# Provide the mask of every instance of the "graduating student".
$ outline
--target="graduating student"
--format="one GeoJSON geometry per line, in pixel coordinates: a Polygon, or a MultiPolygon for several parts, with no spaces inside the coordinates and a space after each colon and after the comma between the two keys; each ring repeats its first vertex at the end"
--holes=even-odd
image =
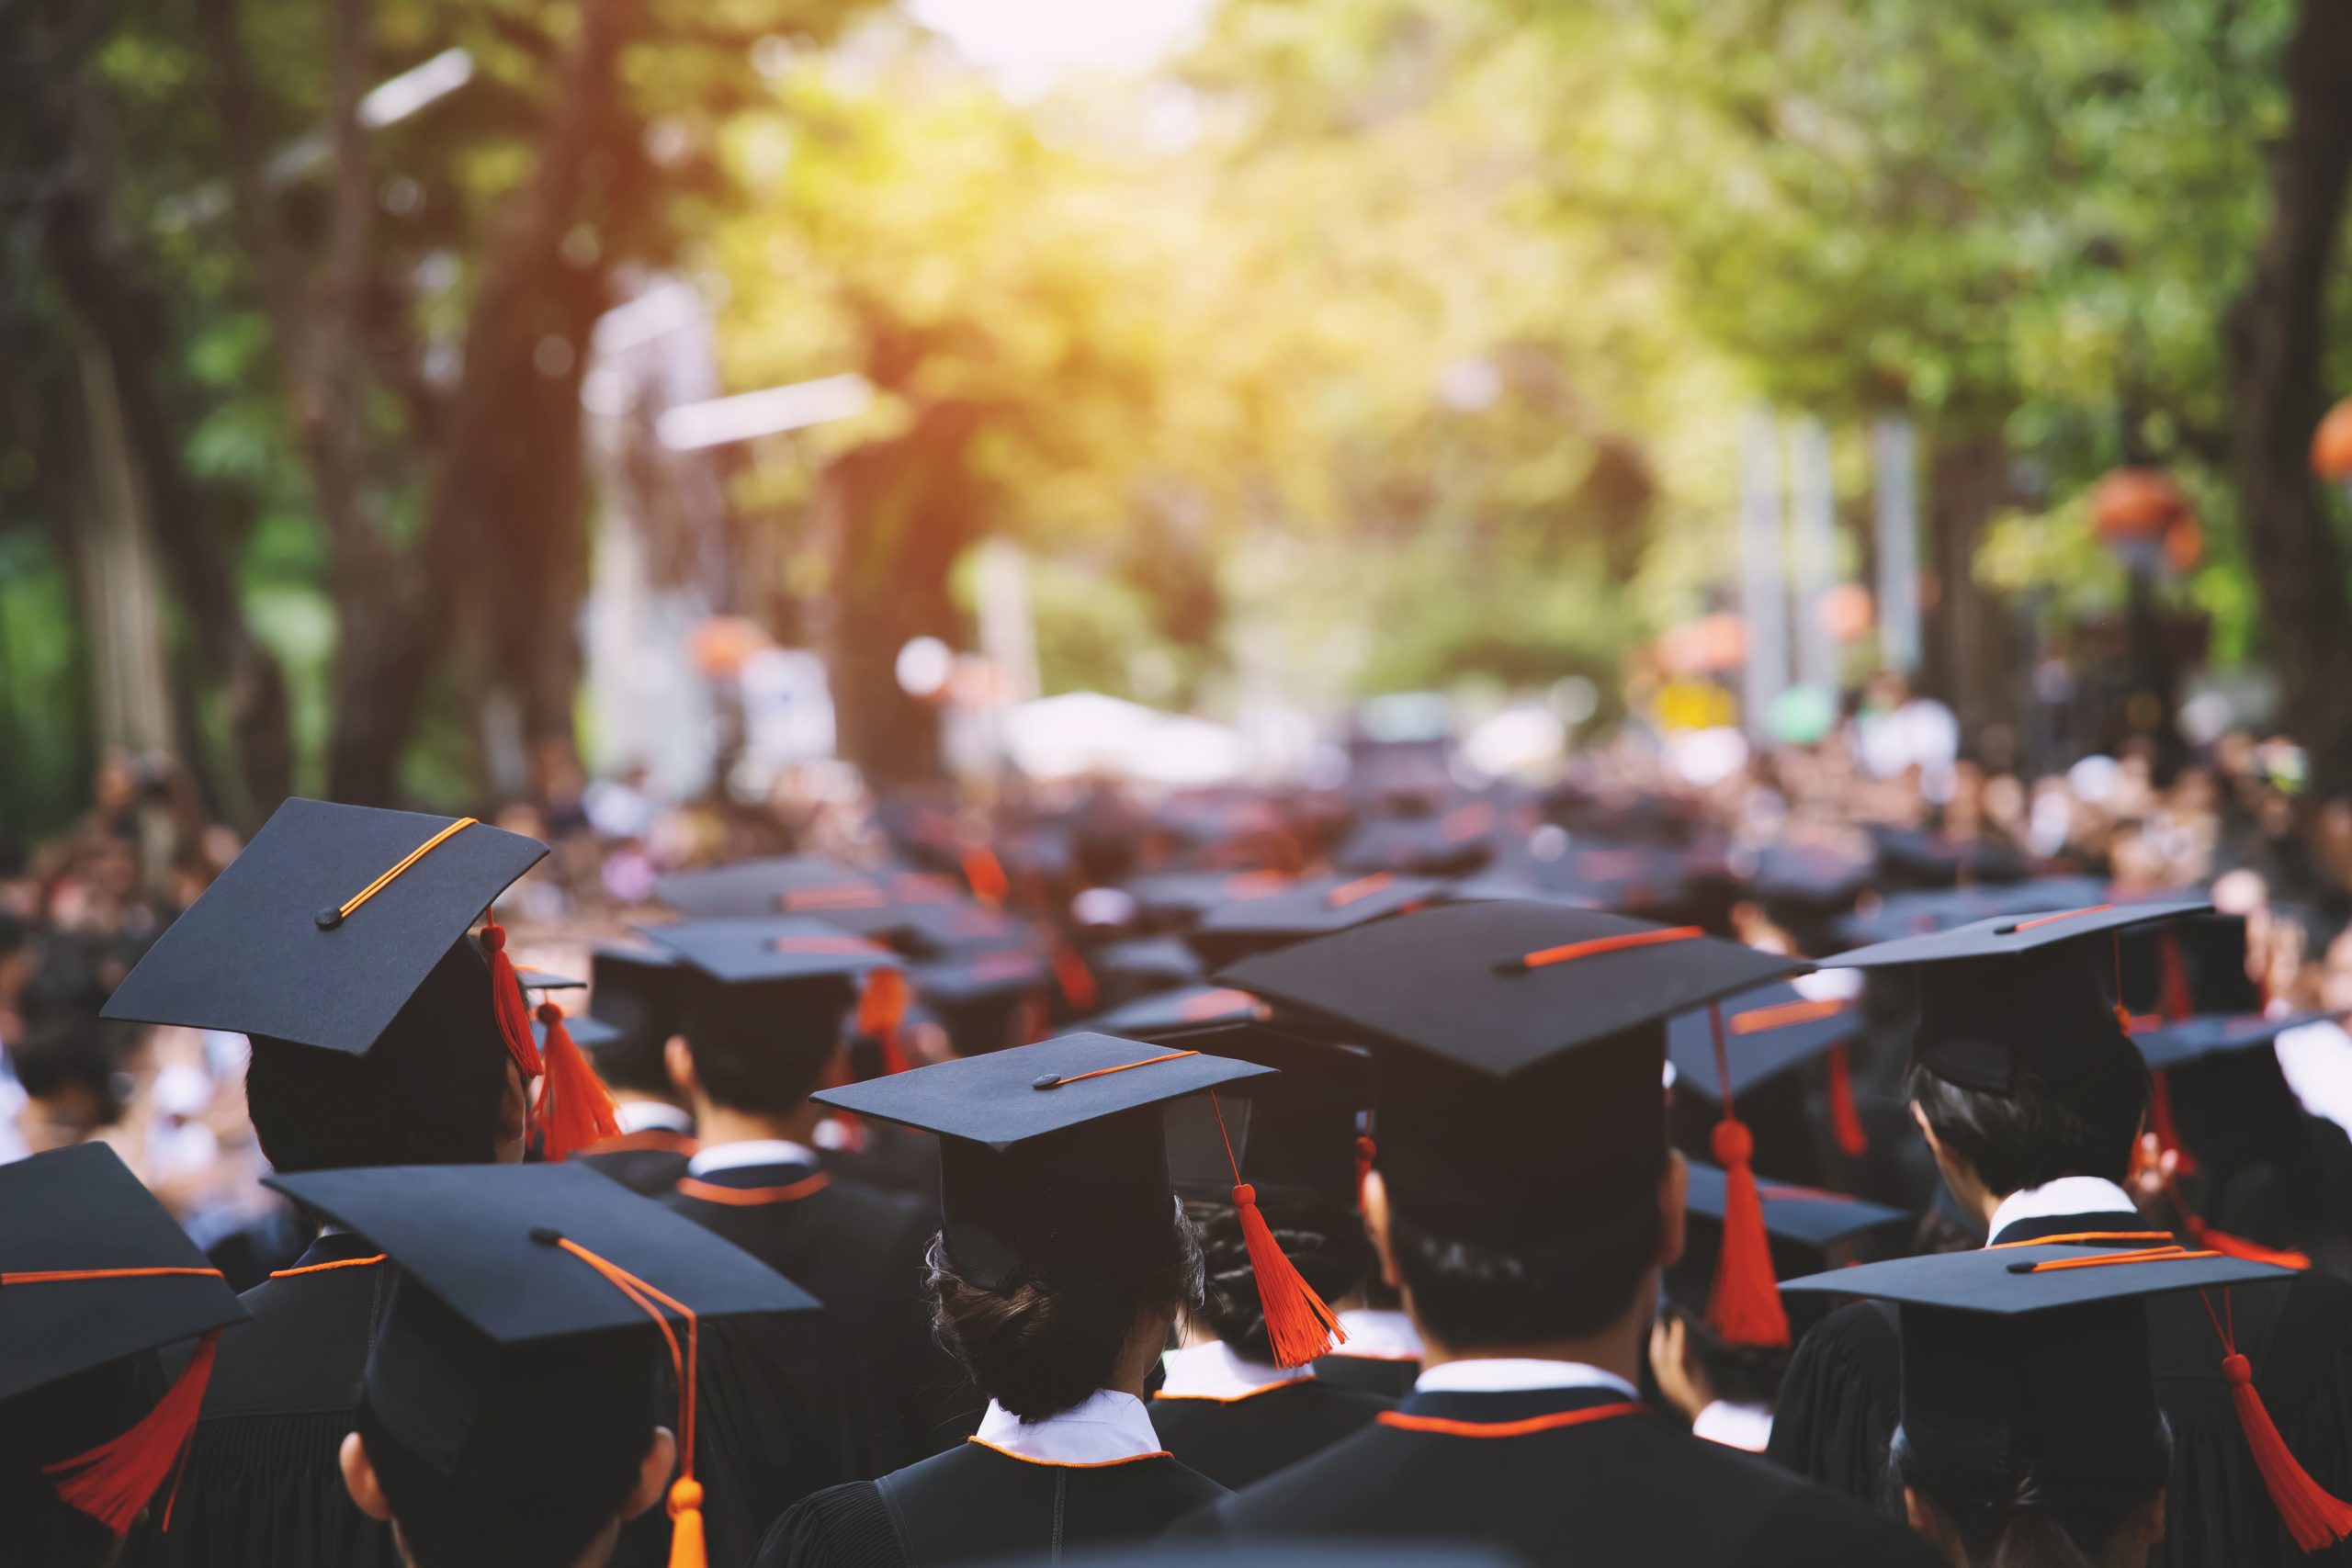
{"type": "Polygon", "coordinates": [[[718,1334],[739,1373],[708,1390],[714,1445],[775,1479],[770,1490],[752,1487],[710,1518],[711,1539],[724,1562],[740,1562],[775,1517],[807,1490],[806,1437],[772,1424],[769,1412],[788,1397],[824,1414],[842,1477],[876,1474],[960,1440],[978,1411],[965,1377],[932,1339],[922,1280],[932,1218],[914,1201],[867,1188],[826,1168],[813,1144],[824,1110],[809,1099],[838,1069],[844,1023],[864,983],[899,964],[890,952],[805,917],[694,921],[647,931],[680,956],[687,979],[678,1036],[670,1048],[671,1078],[695,1110],[700,1146],[663,1202],[801,1284],[825,1306],[825,1327],[752,1325],[718,1334]]]}
{"type": "Polygon", "coordinates": [[[1254,1080],[1209,1102],[1187,1100],[1170,1109],[1170,1160],[1177,1190],[1200,1231],[1205,1268],[1204,1299],[1183,1322],[1183,1346],[1164,1356],[1165,1382],[1153,1396],[1149,1414],[1165,1447],[1182,1461],[1229,1489],[1248,1485],[1356,1431],[1395,1401],[1322,1380],[1329,1357],[1304,1360],[1273,1342],[1241,1213],[1232,1201],[1233,1168],[1251,1186],[1254,1204],[1288,1260],[1319,1299],[1337,1303],[1358,1292],[1374,1261],[1356,1208],[1359,1111],[1372,1100],[1370,1059],[1363,1053],[1250,1024],[1174,1037],[1161,1042],[1277,1068],[1279,1077],[1254,1080]]]}
{"type": "Polygon", "coordinates": [[[1377,872],[1355,877],[1328,876],[1306,879],[1266,896],[1229,901],[1209,909],[1184,939],[1211,968],[1300,942],[1381,919],[1443,898],[1448,886],[1437,880],[1377,872]]]}
{"type": "Polygon", "coordinates": [[[613,1096],[618,1135],[590,1146],[582,1156],[589,1167],[649,1197],[672,1190],[696,1148],[693,1116],[668,1076],[667,1045],[677,1031],[688,976],[674,953],[663,948],[607,945],[591,953],[589,1016],[567,1023],[613,1096]]]}
{"type": "Polygon", "coordinates": [[[170,1512],[170,1484],[214,1364],[216,1337],[248,1317],[233,1292],[163,1207],[104,1144],[86,1143],[0,1165],[0,1555],[42,1568],[101,1568],[118,1560],[124,1537],[143,1512],[170,1512]],[[164,1374],[160,1348],[196,1339],[175,1378],[164,1374]]]}
{"type": "Polygon", "coordinates": [[[1011,1555],[1040,1556],[1148,1536],[1223,1490],[1166,1452],[1143,1404],[1144,1382],[1174,1320],[1198,1292],[1200,1254],[1170,1184],[1161,1107],[1171,1101],[1264,1077],[1265,1068],[1193,1052],[1082,1032],[825,1092],[827,1103],[935,1132],[943,1138],[943,1230],[931,1257],[931,1284],[939,1328],[990,1401],[969,1443],[877,1479],[820,1492],[776,1520],[754,1560],[760,1568],[892,1568],[1011,1555]]]}
{"type": "Polygon", "coordinates": [[[697,1444],[696,1370],[706,1335],[722,1321],[814,1311],[813,1298],[743,1253],[582,1168],[540,1164],[518,1168],[440,1167],[343,1170],[271,1179],[299,1201],[379,1239],[397,1274],[338,1461],[356,1506],[392,1527],[406,1568],[603,1568],[621,1543],[624,1524],[667,1497],[672,1568],[707,1568],[702,1512],[734,1482],[697,1444]],[[679,1415],[664,1425],[662,1361],[679,1415]]]}
{"type": "MultiPolygon", "coordinates": [[[[1550,904],[1496,900],[1408,914],[1236,964],[1223,978],[1370,1044],[1380,1073],[1380,1145],[1363,1195],[1367,1227],[1428,1348],[1413,1393],[1359,1433],[1206,1510],[1183,1529],[1238,1536],[1338,1534],[1467,1539],[1504,1545],[1536,1564],[1608,1562],[1621,1568],[1911,1563],[1929,1555],[1894,1525],[1648,1412],[1634,1387],[1661,1271],[1681,1250],[1686,1168],[1667,1142],[1661,1090],[1666,1017],[1803,967],[1698,932],[1550,904]]],[[[1750,1208],[1724,1297],[1741,1319],[1778,1314],[1758,1215],[1750,1208]]],[[[1736,1122],[1720,1137],[1746,1206],[1758,1203],[1736,1122]]]]}
{"type": "MultiPolygon", "coordinates": [[[[365,1165],[516,1162],[529,1133],[527,1082],[556,1057],[540,1055],[497,925],[468,934],[491,902],[548,852],[543,844],[481,823],[297,799],[285,803],[210,888],[166,931],[107,1002],[108,1017],[246,1032],[252,1039],[246,1100],[261,1149],[280,1174],[365,1165]]],[[[170,1563],[334,1563],[338,1568],[392,1568],[390,1533],[351,1506],[336,1458],[389,1284],[373,1238],[326,1226],[296,1263],[244,1294],[254,1325],[222,1338],[168,1532],[134,1540],[135,1560],[170,1563]]]]}
{"type": "Polygon", "coordinates": [[[2274,1280],[2278,1269],[2178,1246],[2125,1248],[2027,1243],[2014,1247],[1900,1259],[1790,1281],[1789,1292],[1871,1296],[1873,1308],[1896,1314],[1900,1329],[1900,1423],[1893,1440],[1891,1482],[1905,1518],[1955,1568],[2144,1568],[2167,1531],[2175,1436],[2168,1427],[2152,1370],[2152,1310],[2160,1305],[2210,1305],[2215,1317],[2206,1338],[2218,1372],[2235,1381],[2225,1332],[2243,1290],[2274,1280]]]}
{"type": "MultiPolygon", "coordinates": [[[[1916,966],[1920,1001],[1909,1086],[1914,1112],[1956,1202],[1983,1220],[1995,1247],[2060,1237],[2172,1239],[2141,1215],[2124,1187],[2150,1101],[2149,1074],[2110,1002],[2116,931],[2204,908],[2199,903],[2118,906],[1994,919],[1944,932],[1878,944],[1831,961],[1858,967],[1916,966]]],[[[2158,1394],[2175,1438],[2164,1563],[2212,1565],[2291,1561],[2299,1545],[2272,1499],[2263,1445],[2249,1438],[2234,1391],[2210,1354],[2213,1329],[2198,1301],[2169,1297],[2150,1303],[2158,1394]]],[[[2335,1496],[2352,1487],[2352,1283],[2307,1271],[2237,1292],[2233,1334],[2283,1447],[2335,1496]]],[[[1864,1304],[1836,1312],[1804,1337],[1791,1363],[1769,1452],[1772,1459],[1855,1497],[1886,1505],[1888,1447],[1899,1409],[1900,1326],[1887,1313],[1864,1304]]]]}

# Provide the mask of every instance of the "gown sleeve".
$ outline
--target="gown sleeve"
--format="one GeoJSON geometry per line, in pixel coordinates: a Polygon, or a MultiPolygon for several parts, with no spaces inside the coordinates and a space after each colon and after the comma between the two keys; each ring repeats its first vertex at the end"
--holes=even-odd
{"type": "Polygon", "coordinates": [[[1877,1508],[1883,1500],[1890,1443],[1900,1414],[1900,1339],[1890,1318],[1873,1303],[1844,1307],[1817,1325],[1799,1344],[1784,1378],[1766,1455],[1774,1462],[1869,1507],[1877,1508]]]}
{"type": "Polygon", "coordinates": [[[905,1554],[879,1487],[870,1482],[854,1482],[813,1494],[786,1511],[771,1527],[752,1560],[752,1568],[905,1568],[905,1554]]]}

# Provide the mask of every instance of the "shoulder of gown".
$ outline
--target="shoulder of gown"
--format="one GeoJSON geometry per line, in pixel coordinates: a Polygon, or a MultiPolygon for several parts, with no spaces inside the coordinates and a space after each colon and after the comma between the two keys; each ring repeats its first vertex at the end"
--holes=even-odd
{"type": "Polygon", "coordinates": [[[1901,1341],[1891,1316],[1872,1303],[1844,1306],[1817,1324],[1799,1342],[1783,1379],[1766,1455],[1774,1463],[1857,1501],[1875,1507],[1883,1500],[1889,1446],[1900,1416],[1901,1341]]]}
{"type": "Polygon", "coordinates": [[[832,1487],[809,1495],[780,1516],[767,1531],[752,1560],[752,1568],[897,1568],[906,1560],[880,1489],[872,1482],[860,1481],[832,1487]]]}

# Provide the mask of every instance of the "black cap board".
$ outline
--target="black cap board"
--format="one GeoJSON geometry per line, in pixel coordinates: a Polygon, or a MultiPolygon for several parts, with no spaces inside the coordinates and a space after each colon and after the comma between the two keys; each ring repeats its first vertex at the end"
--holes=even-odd
{"type": "Polygon", "coordinates": [[[1242,961],[1216,976],[1273,1003],[1276,1020],[1372,1046],[1379,1075],[1378,1163],[1397,1212],[1450,1237],[1505,1244],[1540,1241],[1616,1221],[1658,1180],[1667,1161],[1662,1080],[1667,1018],[1808,967],[1802,962],[1618,915],[1535,902],[1493,901],[1431,908],[1242,961]]]}
{"type": "Polygon", "coordinates": [[[770,1077],[779,1095],[815,1084],[842,1043],[842,1027],[863,979],[877,969],[899,969],[902,962],[888,950],[808,917],[772,917],[764,919],[695,920],[674,925],[639,928],[642,934],[675,951],[689,975],[676,1025],[698,1060],[725,1055],[770,1077]]]}
{"type": "Polygon", "coordinates": [[[0,1403],[172,1342],[246,1321],[250,1314],[169,1213],[104,1143],[87,1142],[0,1165],[0,1274],[15,1276],[135,1269],[187,1269],[198,1272],[62,1280],[10,1280],[0,1291],[0,1403]]]}
{"type": "Polygon", "coordinates": [[[2130,1036],[2152,1071],[2167,1071],[2216,1056],[2227,1055],[2273,1045],[2282,1033],[2325,1020],[2326,1014],[2306,1011],[2287,1013],[2274,1017],[2258,1012],[2236,1014],[2200,1014],[2183,1020],[2134,1028],[2130,1036]]]}
{"type": "Polygon", "coordinates": [[[938,1134],[942,1139],[942,1205],[947,1250],[958,1269],[988,1289],[1001,1289],[1026,1267],[1066,1283],[1115,1277],[1164,1251],[1174,1212],[1162,1108],[1182,1098],[1265,1077],[1267,1068],[1207,1054],[1094,1033],[1078,1033],[817,1092],[819,1103],[938,1134]]]}
{"type": "MultiPolygon", "coordinates": [[[[593,1057],[600,1051],[611,1047],[622,1039],[622,1032],[591,1015],[592,1014],[567,1015],[564,1020],[565,1028],[575,1044],[593,1057]]],[[[531,1026],[535,1041],[544,1052],[548,1024],[535,1019],[531,1026]]]]}
{"type": "MultiPolygon", "coordinates": [[[[1800,1066],[1856,1038],[1861,1024],[1859,998],[1809,997],[1791,985],[1778,983],[1726,998],[1721,1004],[1726,1059],[1735,1100],[1754,1085],[1800,1066]]],[[[1707,1008],[1673,1018],[1668,1024],[1668,1055],[1676,1074],[1675,1087],[1718,1101],[1723,1098],[1714,1055],[1714,1024],[1707,1008]]]]}
{"type": "Polygon", "coordinates": [[[1876,968],[1912,965],[1919,974],[1919,1018],[1914,1058],[1936,1076],[1962,1088],[1999,1095],[2012,1092],[2021,1066],[2048,1077],[2104,1070],[2112,1053],[2102,1048],[2122,1037],[2113,1009],[2117,933],[2132,926],[2171,919],[2210,908],[2202,900],[2105,904],[2073,909],[1998,916],[1949,931],[1891,941],[1824,960],[1825,967],[1876,968]]]}
{"type": "Polygon", "coordinates": [[[1211,1101],[1197,1097],[1171,1104],[1167,1113],[1170,1171],[1179,1195],[1191,1200],[1229,1202],[1236,1169],[1266,1203],[1294,1198],[1318,1200],[1343,1213],[1356,1208],[1360,1113],[1374,1104],[1374,1070],[1369,1052],[1246,1021],[1169,1035],[1161,1041],[1267,1067],[1275,1075],[1250,1081],[1211,1101]]]}
{"type": "Polygon", "coordinates": [[[2282,1280],[2288,1272],[2273,1266],[2171,1248],[2161,1258],[2128,1250],[2047,1245],[1917,1257],[1839,1269],[1789,1281],[1783,1292],[1870,1297],[1898,1303],[1902,1322],[1902,1440],[1926,1471],[1949,1483],[2000,1480],[2037,1467],[2054,1468],[2085,1478],[2152,1473],[2159,1485],[2164,1474],[2163,1419],[2151,1378],[2144,1298],[2154,1294],[2282,1280]]]}
{"type": "Polygon", "coordinates": [[[1433,879],[1375,873],[1359,877],[1322,877],[1305,880],[1272,896],[1220,905],[1205,912],[1185,939],[1212,968],[1250,954],[1353,927],[1419,907],[1443,897],[1446,884],[1433,879]]]}
{"type": "Polygon", "coordinates": [[[266,1178],[267,1184],[369,1238],[401,1270],[366,1372],[367,1399],[388,1429],[437,1472],[524,1490],[641,1452],[655,1419],[657,1332],[648,1313],[560,1241],[569,1241],[682,1303],[702,1319],[816,1311],[814,1297],[717,1235],[579,1165],[370,1168],[266,1178]]]}
{"type": "Polygon", "coordinates": [[[543,843],[478,822],[456,829],[456,819],[297,798],[286,801],[201,897],[164,931],[109,998],[103,1017],[249,1033],[356,1055],[370,1049],[498,896],[548,852],[543,843]],[[447,835],[345,914],[341,910],[446,830],[447,835]]]}
{"type": "Polygon", "coordinates": [[[1086,955],[1091,967],[1107,981],[1148,987],[1172,987],[1196,982],[1204,973],[1199,957],[1184,942],[1172,937],[1153,937],[1106,943],[1086,955]]]}
{"type": "Polygon", "coordinates": [[[638,928],[639,933],[670,949],[684,963],[703,976],[727,987],[842,978],[882,967],[899,967],[901,961],[889,950],[844,932],[811,917],[786,916],[760,919],[706,919],[638,928]]]}
{"type": "Polygon", "coordinates": [[[583,989],[587,984],[586,980],[529,966],[516,965],[515,972],[518,987],[527,993],[543,993],[583,989]]]}
{"type": "Polygon", "coordinates": [[[1227,987],[1196,985],[1150,994],[1087,1020],[1087,1028],[1111,1034],[1149,1039],[1173,1032],[1263,1016],[1268,1010],[1260,999],[1243,991],[1227,987]]]}
{"type": "Polygon", "coordinates": [[[691,974],[675,951],[657,944],[632,947],[608,943],[591,952],[589,1020],[571,1020],[573,1035],[584,1048],[593,1050],[580,1026],[591,1019],[607,1032],[604,1042],[630,1049],[657,1051],[676,1031],[691,974]]]}
{"type": "MultiPolygon", "coordinates": [[[[1850,1260],[1850,1254],[1875,1232],[1890,1233],[1914,1220],[1909,1213],[1839,1193],[1763,1179],[1758,1187],[1774,1276],[1793,1277],[1850,1260]]],[[[1686,1209],[1690,1220],[1683,1254],[1663,1272],[1662,1292],[1704,1333],[1706,1315],[1720,1264],[1726,1209],[1726,1174],[1718,1167],[1692,1159],[1688,1163],[1686,1209]]]]}
{"type": "Polygon", "coordinates": [[[744,918],[810,912],[840,903],[853,905],[885,902],[888,897],[877,879],[821,855],[797,854],[755,859],[720,867],[670,874],[655,881],[654,896],[682,915],[695,919],[744,918]]]}

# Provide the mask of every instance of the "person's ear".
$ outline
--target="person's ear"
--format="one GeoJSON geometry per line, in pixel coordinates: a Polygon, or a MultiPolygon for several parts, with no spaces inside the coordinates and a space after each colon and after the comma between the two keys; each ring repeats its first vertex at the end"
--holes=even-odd
{"type": "Polygon", "coordinates": [[[379,1521],[389,1521],[391,1517],[390,1506],[367,1453],[362,1437],[356,1430],[345,1434],[339,1450],[339,1463],[347,1492],[356,1506],[367,1517],[379,1521]]]}
{"type": "Polygon", "coordinates": [[[664,1068],[670,1082],[680,1097],[691,1102],[698,1093],[698,1083],[691,1050],[683,1035],[673,1035],[666,1042],[663,1054],[664,1068]]]}
{"type": "Polygon", "coordinates": [[[2130,1524],[2133,1539],[2144,1557],[2152,1558],[2156,1548],[2167,1532],[2167,1493],[2160,1488],[2137,1513],[2130,1524]]]}
{"type": "Polygon", "coordinates": [[[1402,1289],[1402,1281],[1395,1263],[1390,1234],[1390,1213],[1382,1174],[1375,1168],[1366,1171],[1360,1187],[1360,1201],[1365,1231],[1375,1250],[1384,1283],[1393,1289],[1402,1289]]]}
{"type": "Polygon", "coordinates": [[[1660,1236],[1658,1254],[1654,1260],[1660,1268],[1669,1266],[1680,1258],[1685,1249],[1687,1228],[1687,1193],[1689,1165],[1679,1150],[1669,1149],[1667,1168],[1661,1178],[1658,1190],[1660,1236]]]}
{"type": "Polygon", "coordinates": [[[676,1444],[672,1431],[664,1426],[653,1427],[636,1481],[618,1511],[619,1519],[629,1520],[641,1515],[665,1495],[676,1461],[676,1444]]]}

